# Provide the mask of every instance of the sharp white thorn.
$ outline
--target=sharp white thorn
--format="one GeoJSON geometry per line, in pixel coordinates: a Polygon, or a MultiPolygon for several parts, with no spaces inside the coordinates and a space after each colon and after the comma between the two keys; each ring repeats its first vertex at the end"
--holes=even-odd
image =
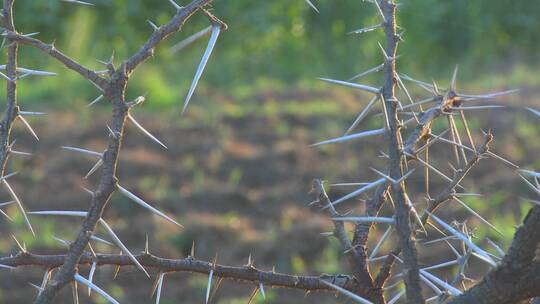
{"type": "Polygon", "coordinates": [[[114,304],[121,304],[113,298],[103,290],[96,285],[86,279],[80,275],[75,273],[74,278],[74,279],[84,285],[92,289],[98,293],[105,298],[105,299],[114,304]]]}
{"type": "Polygon", "coordinates": [[[321,279],[320,282],[336,290],[341,293],[350,298],[356,302],[362,304],[373,304],[372,302],[366,299],[347,290],[341,287],[321,279]]]}
{"type": "Polygon", "coordinates": [[[381,128],[381,129],[370,130],[352,134],[339,137],[319,142],[311,145],[312,146],[317,146],[329,144],[334,143],[344,142],[352,140],[357,139],[384,134],[386,132],[385,128],[381,128]]]}
{"type": "Polygon", "coordinates": [[[338,80],[331,79],[327,78],[317,78],[320,80],[327,82],[344,86],[353,88],[358,89],[369,92],[369,93],[378,94],[380,93],[380,89],[375,88],[370,86],[354,83],[338,80]]]}
{"type": "Polygon", "coordinates": [[[166,149],[168,149],[166,145],[164,144],[158,139],[154,136],[141,125],[139,124],[131,114],[128,114],[128,119],[141,131],[147,136],[155,142],[157,143],[166,149]]]}
{"type": "Polygon", "coordinates": [[[137,196],[129,191],[118,184],[117,183],[117,187],[121,194],[122,194],[128,198],[132,201],[155,214],[180,227],[183,228],[183,226],[167,215],[153,207],[137,196]]]}
{"type": "Polygon", "coordinates": [[[94,4],[92,3],[82,1],[74,0],[61,0],[64,2],[68,3],[79,4],[89,6],[94,6],[94,4]]]}
{"type": "Polygon", "coordinates": [[[171,47],[171,53],[175,53],[185,48],[193,43],[207,34],[211,32],[213,26],[209,26],[192,35],[183,40],[171,47]]]}
{"type": "Polygon", "coordinates": [[[24,219],[26,224],[30,230],[33,236],[35,236],[35,233],[22,204],[18,197],[11,186],[9,184],[5,178],[1,179],[13,200],[17,203],[17,205],[24,219]]]}
{"type": "Polygon", "coordinates": [[[39,140],[39,138],[36,133],[28,122],[23,116],[19,115],[17,116],[33,136],[38,142],[39,140]]]}
{"type": "Polygon", "coordinates": [[[148,273],[144,268],[133,255],[121,241],[108,224],[102,219],[99,220],[102,225],[107,231],[116,244],[118,246],[124,251],[135,264],[135,265],[145,273],[147,277],[150,277],[148,273]]]}
{"type": "Polygon", "coordinates": [[[305,1],[312,9],[318,13],[320,13],[316,6],[313,4],[311,0],[305,0],[305,1]]]}
{"type": "Polygon", "coordinates": [[[184,113],[195,90],[200,79],[211,54],[221,31],[220,25],[213,25],[210,38],[206,49],[204,53],[200,63],[197,69],[193,80],[188,92],[182,111],[184,113]]]}

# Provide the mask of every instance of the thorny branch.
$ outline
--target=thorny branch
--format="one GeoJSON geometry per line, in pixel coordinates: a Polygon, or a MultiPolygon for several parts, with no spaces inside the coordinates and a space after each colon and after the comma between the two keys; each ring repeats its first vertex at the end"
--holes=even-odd
{"type": "MultiPolygon", "coordinates": [[[[511,247],[500,263],[477,284],[463,292],[419,268],[415,242],[418,227],[424,229],[430,218],[460,237],[464,247],[471,246],[454,263],[461,267],[454,282],[460,281],[461,272],[474,248],[480,253],[486,253],[471,242],[466,230],[462,234],[432,214],[442,203],[457,198],[456,188],[480,159],[486,156],[498,157],[488,150],[493,137],[490,133],[486,134],[484,144],[475,148],[461,105],[463,101],[492,98],[509,92],[480,95],[467,95],[455,93],[456,68],[450,89],[442,95],[436,86],[402,76],[433,92],[435,96],[415,104],[396,70],[397,47],[401,37],[397,34],[396,3],[392,0],[371,0],[382,20],[380,24],[353,32],[359,34],[382,28],[386,38],[385,48],[381,47],[385,60],[383,64],[360,75],[380,71],[384,71],[384,85],[379,89],[368,86],[327,79],[322,80],[367,91],[376,95],[346,133],[350,132],[367,113],[377,100],[381,100],[385,122],[384,128],[346,136],[328,143],[384,134],[387,138],[389,163],[387,173],[377,172],[385,177],[365,188],[376,188],[373,196],[366,203],[366,216],[356,223],[351,241],[342,216],[326,193],[321,180],[314,180],[313,187],[317,194],[317,202],[332,218],[334,225],[333,235],[338,238],[349,260],[352,275],[297,276],[256,269],[250,257],[247,265],[236,267],[198,260],[191,256],[184,259],[166,259],[151,255],[148,250],[135,256],[128,252],[123,254],[102,254],[86,251],[97,223],[102,223],[116,237],[102,216],[111,195],[117,189],[138,203],[155,212],[160,212],[117,184],[116,167],[126,124],[129,120],[157,143],[164,145],[136,122],[129,112],[131,108],[143,102],[144,98],[129,102],[125,100],[126,87],[132,73],[139,65],[152,56],[159,43],[180,29],[186,20],[200,9],[211,22],[212,36],[187,98],[186,105],[220,31],[228,27],[203,7],[213,0],[195,0],[183,8],[171,0],[177,11],[170,21],[160,27],[150,22],[154,30],[144,45],[116,69],[111,61],[105,64],[109,71],[107,79],[97,72],[85,67],[48,44],[17,32],[14,26],[12,11],[14,0],[4,0],[0,19],[5,29],[3,33],[8,43],[8,54],[6,67],[7,91],[7,108],[0,126],[0,152],[1,180],[17,203],[29,227],[33,231],[22,205],[6,180],[5,168],[11,151],[10,134],[13,122],[20,116],[16,95],[18,45],[29,45],[46,53],[94,84],[112,105],[112,116],[107,149],[102,153],[87,151],[100,157],[102,171],[97,188],[92,194],[92,201],[88,212],[74,212],[85,218],[78,235],[64,255],[38,255],[27,252],[24,248],[15,256],[0,258],[0,267],[7,268],[29,266],[42,266],[49,271],[57,269],[53,277],[44,281],[35,303],[50,303],[61,288],[74,280],[81,281],[93,289],[91,274],[88,281],[77,273],[80,265],[92,265],[92,269],[100,265],[137,266],[147,274],[145,268],[153,268],[159,271],[158,285],[162,283],[164,273],[184,271],[209,274],[208,292],[213,276],[253,283],[264,295],[263,286],[294,288],[309,291],[338,291],[360,303],[386,303],[382,289],[390,277],[393,264],[397,260],[402,261],[402,273],[395,276],[404,281],[408,303],[425,303],[419,280],[435,290],[439,301],[449,298],[450,303],[511,303],[540,295],[540,262],[536,255],[540,240],[540,206],[533,207],[515,234],[511,247]],[[404,181],[411,172],[405,173],[408,162],[415,160],[428,169],[437,171],[419,157],[419,153],[440,140],[451,144],[455,149],[458,165],[461,155],[466,163],[451,179],[438,172],[450,183],[433,198],[428,194],[428,206],[420,218],[409,200],[404,181]],[[397,231],[399,243],[386,258],[376,277],[372,278],[368,264],[367,243],[372,228],[385,201],[394,201],[394,217],[384,219],[390,226],[386,232],[397,231]],[[412,103],[407,108],[420,107],[419,118],[413,113],[416,126],[405,142],[402,138],[400,114],[405,108],[396,97],[396,87],[401,88],[412,103]],[[452,140],[431,134],[432,123],[439,117],[448,117],[452,140]],[[471,147],[463,145],[451,114],[459,113],[465,127],[471,147]],[[423,112],[421,104],[435,102],[434,106],[423,112]],[[475,153],[468,161],[464,150],[475,153]],[[411,213],[417,217],[417,223],[411,222],[411,213]]],[[[118,302],[101,291],[113,304],[118,302]]],[[[390,300],[394,304],[402,292],[390,300]]],[[[354,196],[350,194],[338,202],[354,196]]],[[[490,262],[492,258],[483,256],[490,262]]],[[[175,221],[160,213],[169,220],[175,221]]]]}
{"type": "MultiPolygon", "coordinates": [[[[220,265],[209,262],[198,260],[192,257],[181,259],[168,259],[157,257],[148,253],[143,253],[135,256],[140,263],[146,267],[155,269],[161,272],[192,272],[204,274],[209,274],[212,269],[214,276],[235,280],[249,282],[256,284],[262,283],[266,286],[290,288],[298,289],[308,291],[334,291],[331,288],[320,282],[323,280],[347,289],[352,288],[353,280],[348,276],[340,275],[302,276],[279,273],[274,270],[268,271],[261,270],[255,267],[251,264],[237,267],[220,265]]],[[[27,253],[20,253],[13,257],[0,258],[0,264],[13,267],[32,266],[41,266],[46,269],[53,269],[61,266],[67,257],[66,255],[38,255],[27,253]]],[[[78,261],[78,265],[89,265],[95,262],[98,266],[102,265],[129,266],[136,266],[132,260],[126,255],[108,254],[100,254],[92,255],[91,253],[85,252],[78,261]]]]}

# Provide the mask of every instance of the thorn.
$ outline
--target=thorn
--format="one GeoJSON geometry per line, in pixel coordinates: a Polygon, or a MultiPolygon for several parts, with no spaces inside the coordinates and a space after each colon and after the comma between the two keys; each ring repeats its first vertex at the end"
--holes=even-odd
{"type": "Polygon", "coordinates": [[[453,197],[453,199],[463,206],[463,207],[467,210],[472,214],[478,218],[487,225],[500,235],[503,236],[504,236],[502,232],[499,230],[493,225],[470,207],[464,202],[458,198],[457,197],[453,197]]]}
{"type": "Polygon", "coordinates": [[[157,291],[156,296],[156,304],[159,304],[160,300],[162,287],[164,279],[165,272],[160,272],[159,276],[158,277],[157,291]]]}
{"type": "Polygon", "coordinates": [[[140,198],[129,191],[118,184],[116,184],[116,186],[120,193],[131,200],[132,201],[155,214],[180,227],[183,228],[183,226],[162,212],[153,207],[140,198]]]}
{"type": "Polygon", "coordinates": [[[201,77],[205,67],[207,63],[215,45],[219,35],[221,31],[221,26],[215,23],[212,27],[211,36],[208,43],[207,47],[204,53],[200,63],[197,69],[193,80],[189,90],[183,106],[182,112],[183,114],[186,110],[190,100],[201,77]]]}
{"type": "Polygon", "coordinates": [[[92,240],[103,243],[104,244],[111,246],[115,245],[114,244],[108,241],[93,235],[91,235],[90,238],[92,240]]]}
{"type": "Polygon", "coordinates": [[[100,288],[80,275],[76,273],[74,276],[74,279],[84,285],[92,289],[101,295],[110,302],[114,304],[119,304],[119,302],[117,301],[100,288]]]}
{"type": "Polygon", "coordinates": [[[259,289],[264,301],[266,300],[266,297],[263,283],[261,281],[259,284],[259,289]]]}
{"type": "Polygon", "coordinates": [[[362,28],[350,32],[347,34],[362,34],[373,31],[377,29],[379,29],[383,27],[383,24],[381,23],[379,24],[373,25],[362,28]]]}
{"type": "Polygon", "coordinates": [[[159,31],[159,27],[150,20],[148,19],[147,21],[151,27],[152,27],[154,31],[159,31]]]}
{"type": "Polygon", "coordinates": [[[394,218],[384,217],[364,216],[362,217],[332,217],[331,219],[334,221],[344,221],[360,223],[380,223],[391,224],[391,225],[395,224],[395,220],[394,218]]]}
{"type": "Polygon", "coordinates": [[[384,64],[381,64],[377,66],[368,70],[355,75],[347,80],[349,82],[350,82],[354,80],[364,76],[370,74],[374,72],[378,72],[382,70],[384,66],[384,64]]]}
{"type": "Polygon", "coordinates": [[[31,224],[28,218],[21,202],[16,194],[5,178],[1,179],[6,187],[10,195],[15,202],[16,202],[20,212],[22,214],[26,224],[30,230],[33,236],[35,237],[35,233],[31,224]]]}
{"type": "MultiPolygon", "coordinates": [[[[366,191],[386,182],[385,178],[381,178],[377,180],[376,181],[364,186],[338,199],[331,203],[332,207],[342,202],[354,197],[358,196],[366,191]]],[[[323,210],[329,207],[329,205],[321,209],[323,210]]]]}
{"type": "Polygon", "coordinates": [[[25,253],[27,253],[26,247],[25,245],[20,243],[13,234],[11,235],[13,239],[16,243],[16,244],[18,247],[20,251],[20,252],[25,253]]]}
{"type": "Polygon", "coordinates": [[[385,133],[386,132],[385,128],[380,128],[382,129],[370,130],[361,132],[348,135],[335,138],[319,142],[311,145],[312,147],[315,146],[325,145],[327,144],[343,142],[350,141],[350,140],[363,138],[371,136],[381,135],[385,133]]]}
{"type": "Polygon", "coordinates": [[[458,70],[458,65],[456,65],[454,70],[453,73],[451,81],[450,90],[450,91],[455,92],[456,92],[456,81],[458,70]]]}
{"type": "Polygon", "coordinates": [[[40,115],[45,115],[48,113],[42,112],[25,111],[18,111],[18,114],[21,115],[35,116],[40,115]]]}
{"type": "Polygon", "coordinates": [[[365,85],[337,80],[325,78],[317,78],[320,80],[331,83],[354,88],[369,92],[369,93],[378,94],[380,93],[380,89],[379,89],[365,85]]]}
{"type": "Polygon", "coordinates": [[[25,126],[37,141],[39,141],[39,138],[31,126],[28,122],[23,116],[19,115],[17,117],[25,126]]]}
{"type": "Polygon", "coordinates": [[[334,284],[333,284],[322,279],[318,280],[323,284],[332,288],[343,294],[348,297],[354,300],[355,302],[363,304],[374,304],[370,301],[366,300],[366,299],[347,290],[334,284]]]}
{"type": "Polygon", "coordinates": [[[64,2],[68,3],[79,4],[89,6],[94,6],[94,4],[92,3],[82,1],[74,0],[61,0],[64,2]]]}
{"type": "Polygon", "coordinates": [[[76,281],[72,281],[74,282],[71,282],[72,293],[74,304],[79,304],[78,291],[78,285],[76,281]]]}
{"type": "Polygon", "coordinates": [[[101,157],[103,156],[103,153],[101,153],[85,149],[81,148],[74,147],[68,146],[62,146],[59,148],[64,149],[70,151],[83,153],[86,154],[94,156],[101,157]]]}
{"type": "MultiPolygon", "coordinates": [[[[94,261],[92,264],[89,274],[89,276],[88,281],[91,282],[93,281],[93,277],[96,269],[97,264],[98,263],[94,261]]],[[[91,294],[91,290],[92,290],[89,286],[88,289],[88,296],[92,295],[91,294]]]]}
{"type": "Polygon", "coordinates": [[[208,304],[209,302],[210,293],[212,281],[213,273],[214,273],[214,269],[213,268],[211,269],[210,270],[207,285],[206,295],[206,299],[205,303],[208,304]]]}
{"type": "Polygon", "coordinates": [[[433,219],[440,225],[444,227],[448,231],[457,237],[465,243],[470,248],[477,253],[478,253],[480,258],[485,262],[489,264],[494,267],[498,266],[497,265],[486,252],[475,244],[466,236],[462,233],[458,231],[440,219],[433,214],[427,211],[424,211],[433,219]]]}
{"type": "Polygon", "coordinates": [[[248,263],[246,265],[247,267],[252,268],[254,263],[254,260],[253,262],[251,252],[248,257],[248,263]]]}
{"type": "Polygon", "coordinates": [[[148,273],[144,268],[125,246],[117,236],[109,225],[103,219],[99,219],[99,221],[102,225],[108,232],[109,234],[116,244],[118,246],[124,251],[135,264],[135,265],[145,273],[147,277],[150,277],[148,273]]]}
{"type": "Polygon", "coordinates": [[[384,23],[388,22],[387,21],[377,0],[371,2],[376,6],[378,12],[384,23]]]}
{"type": "Polygon", "coordinates": [[[312,0],[305,0],[305,1],[312,9],[318,13],[320,13],[316,6],[310,1],[312,0]]]}
{"type": "Polygon", "coordinates": [[[211,32],[213,26],[209,26],[192,35],[176,44],[171,48],[171,53],[175,53],[181,50],[190,45],[194,42],[203,37],[207,34],[211,32]]]}
{"type": "Polygon", "coordinates": [[[168,0],[170,4],[171,3],[174,6],[177,11],[181,10],[183,7],[179,5],[173,0],[168,0]]]}
{"type": "Polygon", "coordinates": [[[532,113],[539,117],[540,117],[540,111],[536,110],[532,108],[528,107],[527,109],[532,113]]]}
{"type": "Polygon", "coordinates": [[[373,249],[369,257],[369,259],[373,259],[377,254],[382,245],[387,238],[391,235],[393,228],[393,226],[389,226],[377,243],[373,249]]]}
{"type": "Polygon", "coordinates": [[[27,212],[27,214],[36,215],[50,215],[63,216],[82,217],[86,217],[88,213],[85,211],[34,211],[30,212],[27,212]]]}
{"type": "Polygon", "coordinates": [[[361,111],[350,127],[347,130],[344,135],[348,135],[353,129],[357,127],[360,122],[365,118],[373,106],[376,102],[378,97],[376,94],[368,103],[365,108],[361,111]]]}
{"type": "Polygon", "coordinates": [[[118,135],[121,133],[113,131],[109,126],[110,125],[106,125],[107,128],[110,136],[114,138],[114,139],[118,139],[118,135]]]}
{"type": "Polygon", "coordinates": [[[149,243],[148,234],[146,234],[145,237],[145,246],[144,253],[148,255],[150,254],[149,249],[149,243]]]}
{"type": "Polygon", "coordinates": [[[86,179],[93,174],[93,173],[99,169],[103,163],[103,159],[100,158],[89,171],[84,177],[84,179],[86,179]]]}
{"type": "Polygon", "coordinates": [[[192,246],[190,252],[190,253],[189,257],[191,258],[195,258],[195,242],[193,239],[192,246]]]}
{"type": "Polygon", "coordinates": [[[90,107],[97,103],[101,100],[103,99],[104,95],[99,95],[99,96],[95,98],[92,102],[87,105],[87,107],[90,107]]]}
{"type": "Polygon", "coordinates": [[[165,145],[148,131],[141,125],[139,124],[131,114],[128,114],[127,116],[130,121],[141,131],[147,136],[155,142],[157,143],[166,149],[168,149],[166,145],[165,145]]]}

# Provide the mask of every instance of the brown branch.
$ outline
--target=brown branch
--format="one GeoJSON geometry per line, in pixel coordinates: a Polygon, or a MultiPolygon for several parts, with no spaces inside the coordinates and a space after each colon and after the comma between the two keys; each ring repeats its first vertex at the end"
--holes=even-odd
{"type": "MultiPolygon", "coordinates": [[[[384,101],[388,116],[388,133],[390,164],[389,165],[389,174],[393,179],[398,180],[402,177],[403,173],[402,163],[404,158],[402,154],[400,141],[401,137],[400,125],[397,113],[397,108],[398,102],[395,95],[396,79],[396,71],[395,60],[398,43],[400,38],[396,32],[396,22],[395,18],[396,8],[394,1],[386,0],[382,0],[379,4],[385,18],[384,29],[386,40],[385,52],[387,57],[384,68],[385,81],[382,91],[384,101]]],[[[418,259],[410,221],[411,206],[406,197],[405,186],[405,181],[392,185],[392,192],[395,198],[395,216],[396,222],[395,226],[399,237],[399,244],[403,251],[404,281],[406,289],[407,303],[424,303],[419,275],[418,259]]]]}
{"type": "Polygon", "coordinates": [[[108,146],[102,157],[102,171],[97,188],[93,194],[92,199],[87,215],[75,240],[71,245],[60,269],[47,283],[43,291],[39,294],[34,303],[39,304],[50,303],[61,288],[71,282],[76,272],[76,267],[80,260],[96,227],[97,222],[101,219],[103,213],[112,194],[116,189],[117,182],[116,171],[120,149],[124,138],[124,133],[129,107],[125,99],[125,93],[130,74],[134,68],[153,54],[153,49],[162,41],[174,32],[178,31],[183,23],[198,9],[212,0],[195,0],[187,6],[178,10],[177,14],[166,24],[156,29],[142,48],[116,70],[112,70],[110,80],[94,77],[95,73],[84,68],[54,49],[54,47],[45,45],[34,39],[21,38],[21,35],[7,35],[19,39],[22,43],[27,42],[47,52],[84,76],[89,75],[88,80],[95,79],[103,90],[103,96],[112,102],[112,119],[110,125],[111,132],[108,139],[108,146]]]}
{"type": "MultiPolygon", "coordinates": [[[[167,23],[161,26],[156,30],[152,34],[141,48],[132,56],[127,60],[124,63],[127,75],[131,74],[136,68],[138,66],[154,54],[154,48],[161,42],[166,39],[172,34],[180,30],[185,21],[198,10],[213,1],[211,0],[195,0],[188,5],[178,10],[172,19],[167,23]]],[[[227,26],[216,17],[207,12],[205,12],[212,22],[220,25],[223,29],[227,26]]]]}
{"type": "MultiPolygon", "coordinates": [[[[160,272],[194,272],[204,274],[209,274],[213,269],[213,275],[219,277],[229,279],[249,282],[257,284],[261,283],[266,286],[292,288],[307,291],[336,291],[320,281],[324,280],[340,287],[347,289],[351,289],[355,286],[355,282],[350,277],[343,275],[299,276],[280,273],[273,271],[266,271],[258,269],[251,265],[237,267],[231,266],[227,266],[199,260],[190,257],[183,259],[167,259],[154,256],[154,255],[143,253],[134,257],[145,267],[153,268],[160,272]]],[[[61,266],[68,256],[64,254],[58,255],[39,255],[28,253],[20,253],[15,256],[11,257],[0,258],[0,264],[13,267],[32,266],[40,266],[47,269],[53,269],[61,266]]],[[[91,253],[85,252],[78,261],[78,265],[88,265],[95,262],[99,265],[114,265],[122,267],[131,266],[135,266],[134,262],[126,255],[108,254],[97,254],[94,257],[91,253]]]]}
{"type": "MultiPolygon", "coordinates": [[[[16,81],[17,55],[19,46],[8,38],[8,44],[9,42],[6,70],[7,77],[13,80],[11,81],[7,81],[7,99],[6,97],[7,105],[6,110],[0,126],[0,175],[4,177],[10,148],[10,137],[13,121],[15,120],[17,113],[17,101],[16,92],[17,86],[16,81]]],[[[14,30],[13,15],[12,16],[13,0],[3,0],[3,20],[4,25],[7,30],[14,30]]]]}
{"type": "Polygon", "coordinates": [[[49,55],[57,60],[69,69],[78,73],[86,79],[92,82],[102,90],[104,90],[107,83],[107,80],[98,75],[97,73],[90,69],[85,67],[55,48],[54,44],[47,44],[35,38],[25,36],[16,32],[14,29],[7,29],[3,34],[10,40],[22,44],[28,45],[38,49],[49,55]]]}

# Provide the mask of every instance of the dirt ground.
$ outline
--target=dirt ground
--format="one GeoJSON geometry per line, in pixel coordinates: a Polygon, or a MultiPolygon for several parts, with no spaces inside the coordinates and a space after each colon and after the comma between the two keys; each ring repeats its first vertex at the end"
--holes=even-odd
{"type": "MultiPolygon", "coordinates": [[[[186,117],[168,113],[133,113],[143,125],[168,145],[167,151],[154,144],[133,126],[129,126],[120,159],[118,176],[122,185],[178,220],[186,228],[180,229],[152,215],[115,193],[104,216],[133,253],[142,250],[148,233],[151,253],[165,257],[178,258],[187,256],[193,241],[197,258],[212,260],[217,253],[219,264],[244,265],[251,253],[257,267],[304,274],[346,271],[337,242],[319,234],[331,230],[331,223],[325,215],[306,205],[314,198],[309,193],[312,178],[323,178],[330,182],[363,182],[378,178],[369,168],[384,169],[385,160],[378,157],[379,151],[386,149],[381,138],[370,138],[345,144],[316,148],[308,146],[316,141],[340,135],[362,105],[354,95],[325,95],[325,100],[335,103],[329,111],[317,112],[312,100],[321,97],[302,93],[276,96],[266,93],[251,101],[253,113],[235,114],[231,111],[206,116],[204,108],[195,106],[186,117]],[[295,101],[287,110],[270,111],[282,99],[295,101]]],[[[57,111],[31,120],[40,138],[36,143],[19,124],[15,131],[16,149],[35,153],[30,157],[14,157],[10,162],[10,170],[21,172],[11,180],[28,210],[85,210],[90,199],[81,187],[94,188],[99,172],[86,180],[82,178],[94,163],[92,158],[59,149],[63,144],[99,151],[104,149],[107,135],[108,107],[57,111]]],[[[486,194],[476,205],[497,225],[505,227],[503,243],[507,243],[527,204],[517,197],[527,197],[526,189],[508,166],[489,159],[482,162],[463,183],[473,191],[486,194]]],[[[493,150],[521,165],[538,169],[538,140],[538,121],[517,108],[488,111],[470,122],[476,127],[475,140],[481,142],[481,129],[492,129],[495,135],[493,150]]],[[[64,248],[52,236],[72,240],[78,229],[78,219],[30,217],[38,234],[36,239],[31,237],[16,210],[6,209],[14,218],[13,223],[0,218],[0,253],[4,255],[17,252],[10,234],[25,242],[32,253],[64,252],[64,248]]],[[[94,276],[97,284],[123,303],[149,303],[153,281],[134,269],[123,269],[113,282],[113,267],[101,267],[94,276]]],[[[44,269],[23,268],[12,271],[0,270],[0,303],[29,303],[37,291],[27,283],[40,284],[44,269]]],[[[203,303],[207,277],[198,274],[167,274],[161,303],[203,303]]],[[[301,291],[267,288],[267,303],[332,303],[336,300],[333,294],[305,294],[301,291]]],[[[216,295],[215,303],[246,303],[255,286],[237,282],[225,282],[216,295]]],[[[435,165],[451,175],[448,162],[454,154],[448,146],[441,145],[431,150],[435,165]]],[[[408,184],[417,204],[424,205],[422,171],[419,167],[408,184]]],[[[434,247],[423,251],[422,262],[442,261],[448,252],[445,248],[434,247]]],[[[461,221],[469,215],[459,207],[444,207],[441,212],[461,221]]],[[[105,303],[98,295],[81,292],[81,303],[105,303]]],[[[362,212],[361,202],[353,201],[342,205],[342,211],[362,212]]],[[[65,288],[57,303],[71,303],[70,290],[65,288]]],[[[330,188],[330,197],[339,197],[347,192],[348,188],[330,188]]],[[[432,188],[434,192],[446,182],[433,175],[432,188]]],[[[381,122],[375,118],[359,127],[365,130],[381,122]]],[[[116,248],[98,245],[101,252],[118,252],[116,248]]],[[[478,230],[479,235],[497,236],[483,228],[478,230]]],[[[482,226],[472,217],[468,222],[472,226],[482,226]]],[[[395,240],[390,240],[384,247],[388,251],[395,240]]],[[[8,200],[7,192],[2,191],[0,199],[8,200]]],[[[82,267],[80,272],[86,275],[89,269],[82,267]]],[[[482,266],[472,266],[480,272],[482,266]]]]}

